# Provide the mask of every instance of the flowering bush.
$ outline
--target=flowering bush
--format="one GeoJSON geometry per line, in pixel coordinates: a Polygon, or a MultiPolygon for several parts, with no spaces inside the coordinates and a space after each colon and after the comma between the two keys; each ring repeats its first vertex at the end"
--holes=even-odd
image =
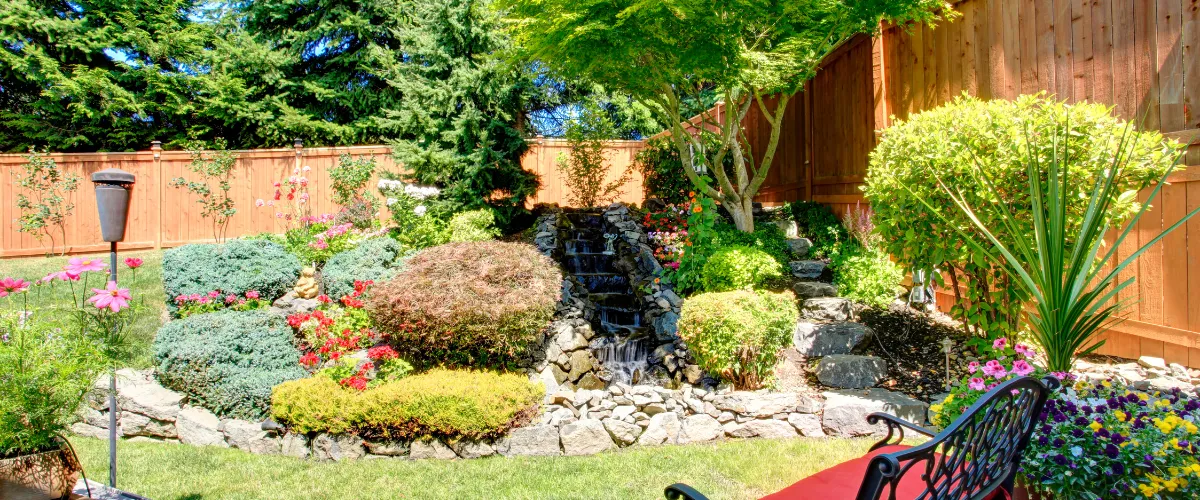
{"type": "Polygon", "coordinates": [[[709,256],[718,249],[715,227],[717,218],[717,208],[712,199],[703,196],[697,197],[693,191],[688,206],[687,233],[682,242],[680,257],[677,264],[671,266],[670,276],[679,291],[695,290],[700,287],[703,268],[709,256]]]}
{"type": "Polygon", "coordinates": [[[259,198],[255,203],[257,207],[275,211],[276,219],[284,221],[285,225],[289,230],[294,228],[294,224],[304,224],[303,220],[311,216],[311,210],[308,173],[312,170],[310,166],[294,167],[292,174],[282,182],[273,183],[274,192],[272,196],[266,200],[259,198]]]}
{"type": "Polygon", "coordinates": [[[302,226],[288,230],[285,236],[287,249],[304,263],[310,263],[323,264],[333,256],[353,247],[354,235],[351,231],[353,223],[332,224],[333,215],[324,214],[320,216],[304,218],[302,226]]]}
{"type": "Polygon", "coordinates": [[[177,309],[177,315],[181,318],[196,314],[211,312],[226,309],[231,309],[237,311],[244,311],[258,309],[269,306],[270,302],[263,299],[260,293],[254,290],[247,291],[244,295],[240,295],[232,293],[226,294],[218,290],[214,290],[204,294],[177,295],[174,299],[174,303],[177,309]]]}
{"type": "Polygon", "coordinates": [[[1118,382],[1107,380],[1094,384],[1080,380],[1059,389],[1039,416],[1040,426],[1023,456],[1022,469],[1028,489],[1064,500],[1103,498],[1200,498],[1200,467],[1196,455],[1200,429],[1195,422],[1200,409],[1200,400],[1179,390],[1146,392],[1132,391],[1118,382]]]}
{"type": "MultiPolygon", "coordinates": [[[[343,387],[362,391],[380,384],[399,379],[412,371],[412,366],[399,357],[398,353],[389,346],[381,345],[368,350],[366,359],[342,358],[318,372],[337,382],[343,387]]],[[[307,353],[301,360],[301,364],[314,363],[319,359],[314,353],[307,353]]]]}
{"type": "MultiPolygon", "coordinates": [[[[1010,344],[1007,338],[1002,337],[995,340],[990,348],[981,349],[980,358],[988,360],[982,364],[977,361],[970,362],[967,368],[968,374],[957,383],[942,403],[933,405],[929,408],[933,414],[931,421],[937,427],[944,428],[956,419],[986,392],[1008,379],[1029,375],[1039,377],[1044,375],[1045,371],[1029,363],[1036,352],[1031,348],[1020,343],[1010,344]]],[[[1061,379],[1067,375],[1056,373],[1057,377],[1061,379]]]]}
{"type": "Polygon", "coordinates": [[[180,295],[206,294],[213,290],[219,290],[226,294],[242,295],[250,291],[258,291],[262,300],[272,301],[282,296],[292,288],[300,274],[300,262],[283,247],[271,241],[262,239],[235,239],[222,245],[200,244],[191,244],[168,250],[163,255],[163,285],[170,308],[175,309],[174,299],[180,295]]]}
{"type": "Polygon", "coordinates": [[[679,262],[683,255],[683,246],[688,237],[688,228],[689,204],[672,204],[659,211],[649,212],[643,218],[643,225],[647,230],[647,235],[654,250],[655,256],[663,266],[676,271],[679,266],[679,262]]]}
{"type": "Polygon", "coordinates": [[[378,184],[379,191],[385,196],[385,201],[395,225],[393,235],[399,242],[411,248],[421,249],[447,242],[448,236],[445,231],[443,222],[429,213],[427,202],[438,196],[441,192],[438,188],[430,186],[420,186],[397,180],[381,179],[378,184]]]}
{"type": "Polygon", "coordinates": [[[374,282],[355,281],[353,292],[334,303],[328,296],[322,295],[318,297],[321,304],[316,310],[306,313],[298,313],[288,316],[287,323],[296,331],[300,338],[300,347],[307,353],[300,363],[312,370],[331,360],[336,361],[346,353],[373,346],[383,339],[372,327],[371,318],[363,308],[366,291],[374,282]]]}

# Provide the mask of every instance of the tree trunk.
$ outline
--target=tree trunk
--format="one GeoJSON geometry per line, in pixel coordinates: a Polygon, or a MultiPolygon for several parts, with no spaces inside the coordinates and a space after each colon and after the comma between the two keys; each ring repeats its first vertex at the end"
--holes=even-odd
{"type": "Polygon", "coordinates": [[[753,200],[749,198],[744,198],[741,204],[731,203],[723,204],[730,213],[736,228],[743,232],[754,232],[753,204],[753,200]]]}

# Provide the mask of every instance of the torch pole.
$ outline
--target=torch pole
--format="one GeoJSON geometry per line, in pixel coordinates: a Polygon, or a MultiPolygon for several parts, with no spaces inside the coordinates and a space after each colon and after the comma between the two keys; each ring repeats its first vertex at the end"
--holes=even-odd
{"type": "MultiPolygon", "coordinates": [[[[117,462],[116,464],[117,448],[117,408],[116,395],[117,387],[115,371],[115,367],[110,366],[110,389],[108,398],[109,414],[109,483],[112,488],[116,489],[117,462]]],[[[117,279],[117,242],[110,242],[110,273],[109,280],[115,283],[117,279]]]]}

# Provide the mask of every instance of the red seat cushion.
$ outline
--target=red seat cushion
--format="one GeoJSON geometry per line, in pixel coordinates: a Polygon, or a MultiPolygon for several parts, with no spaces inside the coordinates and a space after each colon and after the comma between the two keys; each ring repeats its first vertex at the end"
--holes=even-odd
{"type": "MultiPolygon", "coordinates": [[[[845,462],[810,476],[776,493],[763,497],[763,500],[829,500],[854,499],[858,493],[871,459],[877,455],[895,452],[911,448],[903,445],[890,445],[873,451],[860,458],[845,462]]],[[[902,476],[897,486],[895,499],[915,499],[925,491],[926,484],[921,478],[921,470],[912,470],[902,476]]],[[[993,500],[1007,498],[999,489],[992,497],[993,500]]]]}

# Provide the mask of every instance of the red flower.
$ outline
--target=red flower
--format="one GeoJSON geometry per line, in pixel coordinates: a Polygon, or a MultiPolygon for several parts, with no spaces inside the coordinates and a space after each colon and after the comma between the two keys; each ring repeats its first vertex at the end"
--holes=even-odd
{"type": "Polygon", "coordinates": [[[377,361],[394,359],[398,358],[398,354],[391,346],[384,345],[370,348],[367,353],[368,358],[377,361]]]}
{"type": "Polygon", "coordinates": [[[331,300],[327,295],[323,294],[322,294],[317,297],[318,301],[322,303],[327,304],[331,302],[331,300]]]}
{"type": "Polygon", "coordinates": [[[359,369],[359,374],[364,374],[376,368],[372,362],[369,361],[362,364],[359,369]]]}
{"type": "Polygon", "coordinates": [[[356,309],[361,309],[364,305],[363,301],[348,296],[341,298],[341,301],[344,306],[356,309]]]}
{"type": "Polygon", "coordinates": [[[133,257],[124,259],[124,262],[127,267],[131,269],[135,269],[141,267],[143,264],[143,259],[137,258],[131,258],[133,257]]]}
{"type": "Polygon", "coordinates": [[[299,360],[300,364],[306,367],[311,368],[318,364],[320,360],[319,356],[313,352],[309,352],[303,356],[299,360]]]}
{"type": "Polygon", "coordinates": [[[362,391],[366,389],[368,381],[362,376],[355,375],[354,376],[343,379],[339,382],[342,386],[362,391]]]}

